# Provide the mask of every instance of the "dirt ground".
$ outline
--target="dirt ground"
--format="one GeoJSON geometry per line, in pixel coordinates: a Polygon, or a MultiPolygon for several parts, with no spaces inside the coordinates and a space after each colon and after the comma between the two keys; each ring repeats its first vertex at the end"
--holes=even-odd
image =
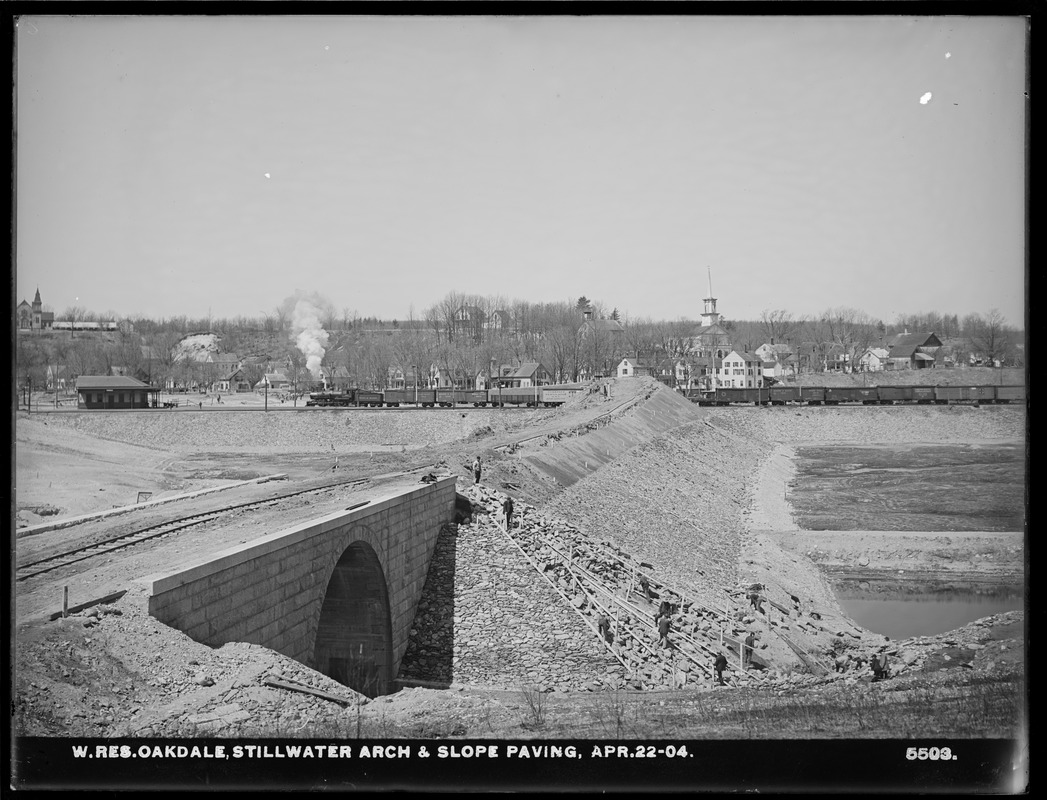
{"type": "MultiPolygon", "coordinates": [[[[461,687],[449,693],[417,688],[367,703],[334,681],[263,647],[239,643],[208,649],[145,614],[140,577],[259,535],[259,520],[247,517],[219,533],[202,531],[125,556],[115,556],[82,572],[63,573],[16,594],[17,714],[24,733],[39,735],[306,735],[320,727],[347,735],[381,735],[406,730],[433,736],[528,736],[528,697],[508,687],[461,687]],[[66,584],[77,601],[126,590],[121,600],[51,622],[46,618],[61,606],[66,584]],[[263,678],[275,675],[315,691],[311,693],[270,687],[263,678]],[[345,699],[337,704],[317,696],[319,690],[345,699]]],[[[293,426],[278,448],[246,440],[232,408],[179,409],[169,412],[193,421],[179,436],[215,442],[213,447],[166,445],[161,450],[134,429],[117,439],[115,416],[20,412],[16,425],[17,529],[13,546],[19,560],[170,511],[163,504],[69,528],[41,529],[79,515],[113,512],[115,506],[134,505],[143,491],[154,500],[225,486],[223,491],[175,503],[179,510],[258,497],[282,488],[331,482],[332,476],[371,481],[339,488],[273,512],[263,523],[271,531],[336,507],[386,481],[413,480],[426,470],[468,478],[472,456],[484,456],[487,481],[539,506],[552,502],[563,489],[534,463],[539,445],[582,436],[620,415],[622,455],[615,461],[648,473],[657,453],[641,453],[630,444],[628,425],[637,425],[637,408],[657,409],[649,382],[616,381],[607,395],[597,392],[560,410],[438,412],[394,411],[426,434],[375,442],[370,450],[331,447],[331,437],[310,438],[293,426]],[[440,440],[453,420],[457,439],[440,440]],[[263,476],[282,476],[276,482],[244,483],[263,476]]],[[[862,537],[847,545],[797,531],[782,488],[793,477],[788,437],[778,434],[778,443],[762,451],[754,474],[731,476],[747,493],[731,508],[739,530],[738,570],[742,582],[760,582],[780,596],[798,595],[823,610],[827,643],[838,629],[855,629],[840,609],[822,567],[854,564],[875,569],[888,544],[862,537]]],[[[1019,611],[943,636],[898,645],[915,672],[966,668],[991,674],[1024,668],[1024,617],[1019,611]]],[[[959,533],[947,547],[937,538],[907,540],[907,568],[985,576],[988,541],[967,546],[959,533]]],[[[676,405],[671,414],[649,412],[643,430],[695,424],[737,439],[742,428],[765,431],[779,424],[799,427],[793,441],[810,440],[805,419],[743,420],[737,415],[676,405]]],[[[1013,576],[1024,559],[1019,535],[1000,544],[994,566],[1013,576]]],[[[977,424],[998,426],[983,437],[1024,435],[1024,421],[1012,424],[1006,414],[977,424]]],[[[608,437],[601,446],[607,459],[616,459],[608,437]]],[[[822,426],[838,413],[820,409],[822,426]]],[[[580,465],[561,460],[557,473],[580,465]]],[[[607,497],[594,481],[590,496],[607,497]]],[[[794,676],[782,675],[780,686],[793,685],[794,676]]],[[[345,434],[358,444],[362,433],[345,434]]],[[[583,477],[572,491],[589,486],[583,477]]]]}

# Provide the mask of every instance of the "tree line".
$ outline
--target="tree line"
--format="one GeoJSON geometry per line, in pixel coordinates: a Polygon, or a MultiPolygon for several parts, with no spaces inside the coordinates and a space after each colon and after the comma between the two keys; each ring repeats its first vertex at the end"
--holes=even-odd
{"type": "MultiPolygon", "coordinates": [[[[452,291],[417,315],[412,306],[405,319],[385,320],[321,302],[317,319],[327,340],[323,365],[346,376],[347,383],[364,388],[386,388],[392,371],[401,370],[408,385],[429,385],[437,371],[445,382],[471,387],[479,373],[539,361],[558,383],[611,374],[625,355],[668,361],[695,359],[695,334],[702,324],[696,319],[660,320],[630,317],[614,307],[583,297],[551,302],[532,302],[452,291]]],[[[82,309],[69,309],[62,317],[85,320],[120,319],[119,333],[19,333],[17,344],[18,383],[44,387],[48,368],[65,367],[71,375],[111,374],[114,368],[155,385],[203,383],[221,378],[210,365],[177,358],[177,344],[191,333],[214,333],[222,351],[245,359],[243,380],[254,385],[268,367],[283,372],[300,387],[318,379],[305,369],[305,357],[299,349],[293,303],[286,302],[256,317],[177,317],[157,319],[94,314],[82,309]]],[[[795,315],[784,309],[766,309],[757,320],[720,319],[732,349],[752,352],[765,343],[783,344],[788,352],[804,355],[803,367],[818,371],[832,351],[854,364],[867,348],[885,347],[892,336],[902,332],[935,332],[952,350],[956,363],[966,363],[971,355],[1010,366],[1023,366],[1024,331],[1010,325],[997,310],[962,317],[932,312],[902,315],[889,324],[856,309],[838,306],[816,315],[795,315]]]]}

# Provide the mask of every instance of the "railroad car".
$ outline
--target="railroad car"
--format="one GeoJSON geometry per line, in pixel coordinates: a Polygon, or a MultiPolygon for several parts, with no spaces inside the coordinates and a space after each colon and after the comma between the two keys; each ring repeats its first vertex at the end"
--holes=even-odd
{"type": "Polygon", "coordinates": [[[900,402],[912,402],[914,399],[914,387],[896,386],[882,386],[876,388],[878,401],[882,404],[892,404],[900,402]]]}
{"type": "MultiPolygon", "coordinates": [[[[437,389],[406,388],[404,389],[386,389],[382,394],[384,398],[384,405],[388,407],[397,407],[401,405],[416,405],[422,407],[435,407],[437,389]]],[[[382,405],[382,401],[378,401],[377,405],[382,405]]]]}
{"type": "Polygon", "coordinates": [[[912,399],[918,404],[930,404],[936,402],[936,397],[935,386],[912,386],[912,399]]]}
{"type": "Polygon", "coordinates": [[[539,405],[540,387],[503,387],[489,390],[488,395],[492,405],[498,407],[511,405],[516,406],[535,406],[539,405]]]}
{"type": "Polygon", "coordinates": [[[965,390],[966,400],[974,402],[975,404],[986,403],[994,403],[996,400],[996,386],[973,386],[971,387],[963,387],[965,390]]]}
{"type": "Polygon", "coordinates": [[[772,405],[783,405],[790,402],[800,402],[800,394],[799,387],[793,386],[773,386],[767,390],[770,401],[772,405]]]}
{"type": "Polygon", "coordinates": [[[1026,403],[1026,387],[1018,385],[1004,386],[881,386],[819,387],[806,386],[800,387],[775,386],[763,389],[747,389],[722,387],[711,392],[687,391],[684,396],[700,405],[732,405],[753,403],[781,405],[791,402],[806,403],[810,405],[837,405],[842,403],[870,405],[902,403],[927,404],[971,403],[978,405],[985,403],[1026,403]]]}
{"type": "Polygon", "coordinates": [[[457,401],[463,404],[470,404],[476,407],[484,407],[489,403],[488,392],[484,390],[459,390],[455,396],[461,398],[457,401]]]}
{"type": "Polygon", "coordinates": [[[556,407],[583,393],[586,390],[584,384],[559,384],[540,387],[540,394],[541,404],[547,407],[556,407]]]}
{"type": "Polygon", "coordinates": [[[452,407],[456,405],[472,405],[476,407],[486,406],[488,402],[488,393],[484,390],[453,389],[445,388],[436,390],[436,404],[442,407],[452,407]]]}
{"type": "Polygon", "coordinates": [[[1026,387],[1021,385],[1005,385],[996,388],[996,403],[1022,403],[1026,401],[1026,387]]]}
{"type": "Polygon", "coordinates": [[[826,387],[825,394],[825,400],[826,404],[852,403],[875,404],[879,402],[878,387],[826,387]]]}
{"type": "Polygon", "coordinates": [[[800,389],[800,395],[801,401],[809,405],[819,405],[825,403],[826,394],[825,387],[802,386],[800,389]]]}
{"type": "Polygon", "coordinates": [[[936,404],[947,404],[951,402],[959,402],[966,399],[965,387],[955,386],[938,386],[934,388],[934,396],[936,404]]]}
{"type": "Polygon", "coordinates": [[[710,399],[712,405],[725,405],[745,403],[762,404],[769,402],[769,397],[766,390],[754,388],[728,387],[719,387],[711,394],[711,398],[706,398],[706,405],[710,399]]]}

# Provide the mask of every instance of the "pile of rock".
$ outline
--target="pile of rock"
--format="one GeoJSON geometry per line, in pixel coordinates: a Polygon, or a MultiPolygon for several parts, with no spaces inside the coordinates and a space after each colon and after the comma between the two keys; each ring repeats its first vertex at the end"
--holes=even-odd
{"type": "Polygon", "coordinates": [[[430,685],[472,684],[490,686],[534,685],[544,689],[587,690],[625,686],[643,690],[711,686],[712,664],[719,651],[732,653],[732,671],[739,682],[761,682],[764,675],[740,671],[740,642],[753,621],[734,609],[734,597],[726,593],[720,607],[711,607],[651,573],[652,565],[637,560],[613,543],[593,539],[569,523],[547,516],[534,507],[517,500],[513,528],[506,533],[501,508],[505,495],[480,484],[464,490],[474,509],[470,522],[442,531],[401,671],[402,680],[430,685]],[[666,607],[671,619],[670,647],[661,645],[655,617],[666,607]]]}

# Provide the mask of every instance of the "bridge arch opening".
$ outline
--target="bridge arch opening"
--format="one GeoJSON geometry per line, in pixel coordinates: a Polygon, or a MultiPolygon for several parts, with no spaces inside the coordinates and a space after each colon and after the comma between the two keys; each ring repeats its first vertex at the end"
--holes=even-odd
{"type": "Polygon", "coordinates": [[[316,636],[313,668],[369,697],[390,693],[393,684],[392,665],[393,650],[391,618],[386,580],[377,554],[369,544],[357,540],[344,551],[334,569],[324,595],[316,636]]]}

